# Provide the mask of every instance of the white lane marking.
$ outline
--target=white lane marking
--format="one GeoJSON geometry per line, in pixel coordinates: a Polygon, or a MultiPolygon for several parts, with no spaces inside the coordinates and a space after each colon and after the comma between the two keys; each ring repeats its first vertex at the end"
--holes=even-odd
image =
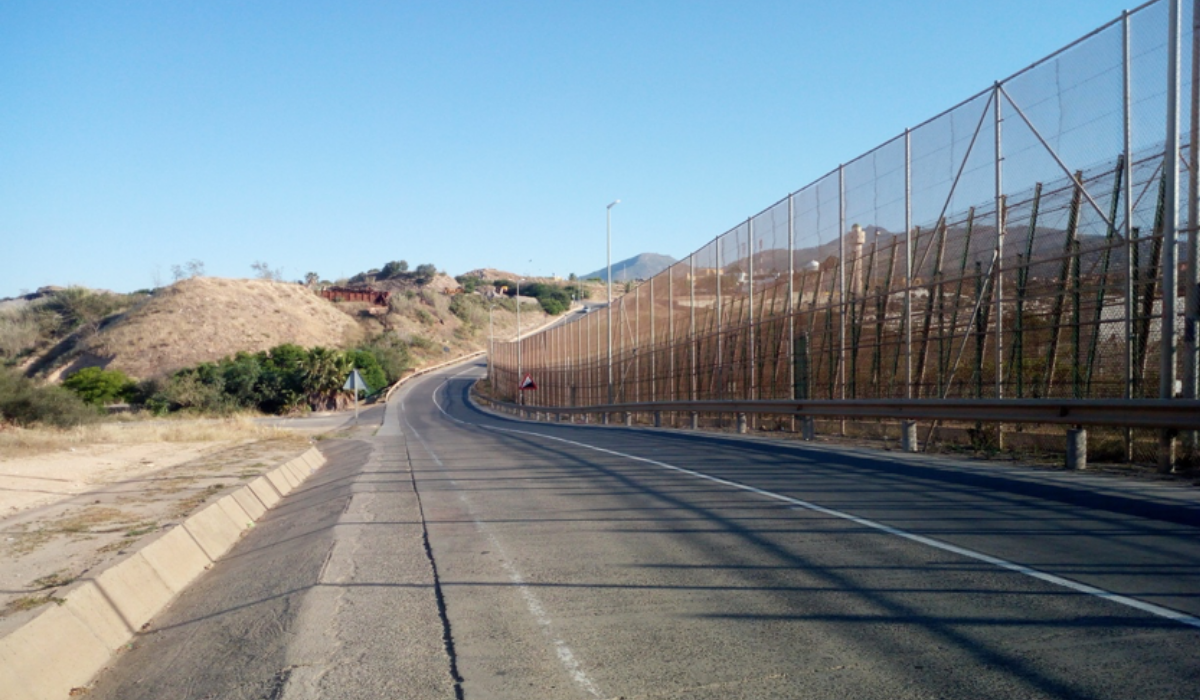
{"type": "MultiPolygon", "coordinates": [[[[461,490],[458,494],[471,513],[476,528],[485,535],[500,555],[502,566],[511,581],[520,593],[527,607],[544,634],[554,647],[556,655],[575,683],[596,698],[602,697],[598,688],[586,673],[565,641],[554,634],[552,620],[509,556],[507,551],[493,532],[474,515],[474,509],[470,501],[461,490]]],[[[438,466],[444,469],[445,465],[429,446],[408,419],[404,399],[400,401],[402,415],[405,423],[426,451],[438,466]]]]}
{"type": "Polygon", "coordinates": [[[808,510],[853,522],[857,524],[937,549],[980,561],[1052,584],[1106,600],[1200,629],[1200,618],[1072,580],[980,552],[890,526],[851,514],[736,482],[655,460],[566,439],[534,432],[468,423],[452,416],[438,403],[436,389],[433,395],[434,404],[447,418],[462,424],[494,431],[534,436],[648,464],[793,505],[808,510]]]}

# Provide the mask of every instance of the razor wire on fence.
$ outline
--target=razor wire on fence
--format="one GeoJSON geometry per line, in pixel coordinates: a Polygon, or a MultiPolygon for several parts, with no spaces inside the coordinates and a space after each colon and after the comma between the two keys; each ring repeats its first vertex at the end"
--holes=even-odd
{"type": "MultiPolygon", "coordinates": [[[[1200,315],[1200,280],[1197,276],[1197,124],[1192,31],[1193,3],[1150,2],[780,200],[613,301],[609,307],[511,344],[496,344],[491,363],[493,396],[515,402],[523,374],[533,374],[540,389],[521,398],[531,406],[570,407],[673,401],[913,399],[1160,399],[1197,398],[1195,324],[1200,315]]],[[[1125,459],[1161,459],[1163,440],[1128,429],[1118,436],[1125,459]]]]}

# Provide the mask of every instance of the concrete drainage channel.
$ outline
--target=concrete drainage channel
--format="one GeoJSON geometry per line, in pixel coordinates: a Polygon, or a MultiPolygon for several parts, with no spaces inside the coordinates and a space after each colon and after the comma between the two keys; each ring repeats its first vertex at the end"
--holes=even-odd
{"type": "Polygon", "coordinates": [[[326,463],[318,449],[313,448],[216,501],[92,578],[81,580],[61,596],[61,601],[0,640],[0,686],[5,700],[61,700],[86,683],[109,663],[113,654],[204,571],[228,551],[261,516],[326,463]]]}

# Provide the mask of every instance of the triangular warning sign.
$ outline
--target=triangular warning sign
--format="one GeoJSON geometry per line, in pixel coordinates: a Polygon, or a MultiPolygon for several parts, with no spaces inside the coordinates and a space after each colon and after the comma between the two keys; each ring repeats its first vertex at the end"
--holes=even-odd
{"type": "Polygon", "coordinates": [[[527,373],[521,381],[518,388],[520,390],[537,390],[537,385],[533,380],[530,374],[527,373]]]}
{"type": "Polygon", "coordinates": [[[370,391],[370,388],[359,373],[357,369],[352,369],[351,373],[347,378],[343,386],[343,390],[363,390],[370,391]]]}

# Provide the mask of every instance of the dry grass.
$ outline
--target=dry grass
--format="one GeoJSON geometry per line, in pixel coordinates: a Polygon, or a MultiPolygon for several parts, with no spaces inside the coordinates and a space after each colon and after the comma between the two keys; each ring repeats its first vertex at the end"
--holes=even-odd
{"type": "Polygon", "coordinates": [[[15,599],[9,602],[0,612],[0,617],[10,615],[14,613],[33,609],[49,603],[53,603],[60,605],[66,602],[64,599],[58,598],[52,595],[31,595],[15,599]]]}
{"type": "Polygon", "coordinates": [[[4,554],[14,556],[24,555],[59,537],[87,538],[95,534],[101,534],[124,530],[137,521],[124,511],[112,507],[92,505],[72,511],[60,517],[40,524],[35,528],[26,525],[9,531],[4,554]]]}
{"type": "Polygon", "coordinates": [[[28,428],[6,427],[0,429],[0,453],[6,458],[18,458],[84,448],[96,445],[124,445],[154,443],[238,442],[285,438],[294,438],[293,434],[285,430],[256,424],[247,416],[235,416],[230,418],[208,419],[181,419],[127,420],[108,422],[66,429],[39,427],[28,428]]]}
{"type": "Polygon", "coordinates": [[[64,570],[60,570],[51,574],[37,578],[28,585],[37,590],[43,590],[61,587],[69,584],[76,580],[76,576],[64,570]]]}
{"type": "Polygon", "coordinates": [[[215,484],[209,486],[202,491],[180,501],[173,505],[172,516],[178,518],[185,518],[202,505],[210,498],[221,492],[225,488],[224,484],[215,484]]]}
{"type": "Polygon", "coordinates": [[[46,531],[57,534],[76,534],[92,532],[97,526],[118,523],[130,523],[130,518],[128,514],[116,508],[101,506],[88,506],[60,519],[52,521],[45,526],[46,531]]]}
{"type": "Polygon", "coordinates": [[[181,281],[162,290],[144,304],[84,343],[84,355],[110,359],[105,366],[110,369],[121,369],[133,377],[144,378],[159,376],[206,361],[215,361],[240,351],[255,352],[286,343],[310,346],[341,347],[355,342],[363,335],[354,319],[303,286],[272,281],[213,278],[196,278],[181,281]]]}

